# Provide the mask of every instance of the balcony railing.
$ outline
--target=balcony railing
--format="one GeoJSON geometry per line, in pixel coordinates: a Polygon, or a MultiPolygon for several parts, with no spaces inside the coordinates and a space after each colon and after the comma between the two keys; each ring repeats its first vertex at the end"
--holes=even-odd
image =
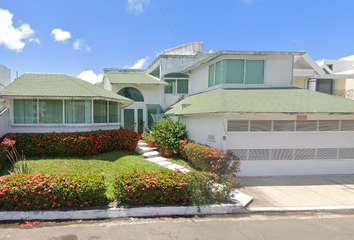
{"type": "Polygon", "coordinates": [[[354,89],[335,89],[332,91],[332,95],[338,96],[344,98],[353,100],[353,95],[354,89]]]}

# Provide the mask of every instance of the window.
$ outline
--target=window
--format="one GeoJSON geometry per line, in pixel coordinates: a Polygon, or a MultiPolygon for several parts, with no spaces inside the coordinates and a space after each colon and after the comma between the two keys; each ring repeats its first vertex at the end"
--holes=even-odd
{"type": "Polygon", "coordinates": [[[14,99],[13,104],[14,102],[14,123],[17,124],[37,124],[37,99],[14,99]]]}
{"type": "Polygon", "coordinates": [[[94,100],[94,123],[106,123],[107,121],[107,101],[99,100],[94,100]]]}
{"type": "Polygon", "coordinates": [[[70,124],[87,124],[92,122],[92,113],[91,100],[65,100],[65,123],[70,124]]]}
{"type": "Polygon", "coordinates": [[[62,100],[40,99],[13,99],[13,106],[14,110],[13,112],[14,124],[81,124],[104,123],[120,123],[121,119],[121,106],[119,102],[111,102],[103,100],[62,100]]]}
{"type": "Polygon", "coordinates": [[[189,84],[188,75],[183,74],[179,73],[174,73],[170,74],[166,74],[164,78],[165,82],[169,84],[168,86],[165,86],[164,93],[167,94],[188,94],[189,84]]]}
{"type": "Polygon", "coordinates": [[[160,66],[159,66],[156,68],[151,72],[149,74],[157,78],[160,78],[160,66]]]}
{"type": "Polygon", "coordinates": [[[214,64],[209,66],[209,71],[208,86],[210,87],[215,85],[224,84],[264,84],[264,60],[254,60],[232,59],[228,59],[219,61],[214,64]]]}
{"type": "Polygon", "coordinates": [[[63,122],[63,100],[44,100],[40,99],[39,102],[39,124],[62,124],[63,122]]]}
{"type": "Polygon", "coordinates": [[[125,97],[130,99],[134,101],[141,102],[145,101],[144,100],[144,98],[140,91],[138,89],[131,87],[127,87],[122,89],[116,94],[118,94],[125,97]]]}
{"type": "Polygon", "coordinates": [[[109,123],[116,123],[120,122],[121,118],[121,114],[120,116],[121,110],[120,103],[116,102],[109,102],[109,123]]]}

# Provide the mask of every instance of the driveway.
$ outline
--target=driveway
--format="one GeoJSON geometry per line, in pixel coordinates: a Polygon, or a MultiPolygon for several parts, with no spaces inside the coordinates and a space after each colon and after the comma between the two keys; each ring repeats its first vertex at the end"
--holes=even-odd
{"type": "Polygon", "coordinates": [[[253,197],[253,201],[249,206],[250,209],[254,208],[271,207],[297,207],[328,206],[354,206],[354,175],[319,175],[317,176],[287,176],[265,177],[241,177],[240,180],[241,187],[240,191],[253,197]]]}

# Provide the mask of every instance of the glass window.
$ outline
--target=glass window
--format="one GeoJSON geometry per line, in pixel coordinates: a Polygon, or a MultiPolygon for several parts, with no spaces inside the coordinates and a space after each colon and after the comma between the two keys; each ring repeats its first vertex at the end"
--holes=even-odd
{"type": "Polygon", "coordinates": [[[39,124],[62,124],[63,122],[63,100],[44,100],[40,99],[39,102],[39,124]]]}
{"type": "Polygon", "coordinates": [[[218,62],[215,64],[215,85],[218,85],[223,83],[224,75],[225,70],[224,67],[225,64],[223,63],[227,60],[223,60],[218,62]]]}
{"type": "Polygon", "coordinates": [[[224,82],[225,83],[230,83],[243,84],[244,80],[244,60],[234,59],[232,60],[226,60],[226,78],[224,82]]]}
{"type": "Polygon", "coordinates": [[[180,94],[187,94],[188,92],[188,79],[177,79],[177,93],[180,94]]]}
{"type": "Polygon", "coordinates": [[[209,74],[208,83],[208,87],[210,87],[214,86],[214,64],[213,64],[209,66],[209,74]]]}
{"type": "Polygon", "coordinates": [[[118,94],[127,98],[131,99],[131,100],[139,102],[143,102],[144,100],[143,96],[139,90],[135,88],[131,87],[127,87],[122,89],[116,94],[118,94]]]}
{"type": "Polygon", "coordinates": [[[166,86],[165,87],[165,92],[163,93],[176,93],[176,79],[166,79],[165,82],[166,82],[170,85],[166,86]]]}
{"type": "Polygon", "coordinates": [[[246,69],[245,84],[263,84],[264,82],[264,61],[262,60],[247,60],[246,63],[246,69]]]}
{"type": "Polygon", "coordinates": [[[99,100],[94,100],[94,123],[107,123],[107,101],[99,100]]]}
{"type": "Polygon", "coordinates": [[[14,102],[14,123],[17,124],[37,124],[37,99],[14,99],[13,104],[14,102]]]}
{"type": "Polygon", "coordinates": [[[92,115],[91,100],[65,100],[65,123],[72,124],[85,124],[92,123],[92,115]]]}
{"type": "Polygon", "coordinates": [[[120,103],[116,102],[109,102],[109,123],[117,123],[121,121],[121,112],[120,103]]]}

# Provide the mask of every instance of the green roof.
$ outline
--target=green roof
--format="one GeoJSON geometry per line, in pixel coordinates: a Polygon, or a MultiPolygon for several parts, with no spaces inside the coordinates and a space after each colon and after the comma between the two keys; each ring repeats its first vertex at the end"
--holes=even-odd
{"type": "Polygon", "coordinates": [[[108,73],[104,75],[107,77],[111,84],[125,84],[144,85],[168,85],[168,83],[161,81],[158,80],[149,75],[142,73],[137,74],[135,73],[108,73]]]}
{"type": "Polygon", "coordinates": [[[318,92],[314,92],[309,90],[297,88],[272,88],[268,89],[218,89],[190,96],[173,105],[170,110],[165,113],[168,115],[191,115],[217,113],[350,113],[354,114],[354,101],[318,92]]]}
{"type": "Polygon", "coordinates": [[[69,99],[78,98],[100,99],[105,100],[118,102],[122,103],[123,107],[127,106],[133,103],[134,101],[109,91],[87,82],[81,79],[63,74],[55,74],[33,73],[25,73],[20,77],[5,88],[0,92],[0,96],[5,97],[19,98],[24,97],[57,98],[69,99]]]}

